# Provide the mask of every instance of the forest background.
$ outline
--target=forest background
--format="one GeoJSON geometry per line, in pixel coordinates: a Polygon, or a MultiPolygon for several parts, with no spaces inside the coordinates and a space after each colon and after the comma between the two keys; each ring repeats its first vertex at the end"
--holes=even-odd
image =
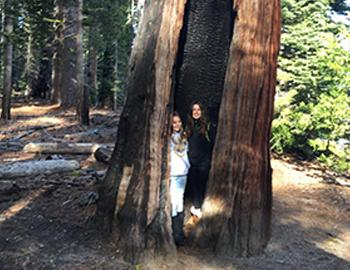
{"type": "MultiPolygon", "coordinates": [[[[74,99],[79,100],[79,83],[71,84],[63,78],[78,76],[82,71],[83,92],[88,93],[89,107],[105,107],[117,110],[123,106],[126,95],[125,88],[127,77],[129,57],[143,7],[143,1],[131,0],[72,0],[68,1],[8,0],[1,3],[0,80],[0,85],[4,85],[4,94],[8,79],[7,66],[11,65],[10,87],[12,99],[25,96],[24,103],[31,99],[42,99],[50,103],[59,103],[64,108],[75,106],[74,99]],[[69,40],[77,33],[82,36],[81,45],[69,40]],[[75,15],[81,12],[82,22],[81,28],[75,15]],[[12,50],[8,50],[8,44],[12,44],[12,50]],[[7,28],[9,21],[13,29],[7,28]],[[80,45],[83,51],[78,54],[80,45]]],[[[349,2],[342,0],[324,0],[314,1],[282,0],[282,31],[274,119],[272,125],[271,147],[273,151],[279,154],[294,154],[301,159],[317,161],[338,173],[350,173],[350,33],[349,2]]]]}

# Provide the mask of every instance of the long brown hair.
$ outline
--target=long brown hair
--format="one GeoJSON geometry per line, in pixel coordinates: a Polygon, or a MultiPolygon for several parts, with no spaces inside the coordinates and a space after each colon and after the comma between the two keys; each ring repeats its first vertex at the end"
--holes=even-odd
{"type": "Polygon", "coordinates": [[[198,105],[200,107],[201,111],[201,116],[198,120],[200,125],[200,129],[199,132],[203,135],[205,135],[207,128],[207,124],[208,124],[207,120],[206,113],[202,104],[201,103],[196,101],[191,104],[188,116],[187,127],[186,131],[187,131],[188,136],[191,136],[193,132],[195,123],[195,119],[193,119],[192,114],[194,105],[198,105]]]}
{"type": "MultiPolygon", "coordinates": [[[[187,137],[186,134],[185,130],[184,132],[183,122],[180,115],[177,111],[174,111],[172,115],[172,120],[173,118],[173,117],[177,117],[181,120],[182,124],[182,127],[180,131],[180,136],[181,140],[187,137]]],[[[171,125],[171,135],[172,135],[174,131],[173,128],[172,123],[171,125]]]]}

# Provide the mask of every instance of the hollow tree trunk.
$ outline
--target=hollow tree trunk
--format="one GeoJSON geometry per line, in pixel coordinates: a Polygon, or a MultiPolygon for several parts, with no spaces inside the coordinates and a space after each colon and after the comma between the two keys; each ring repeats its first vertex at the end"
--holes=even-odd
{"type": "Polygon", "coordinates": [[[111,160],[111,165],[99,190],[100,198],[96,218],[102,228],[110,230],[115,210],[115,203],[119,185],[123,178],[130,176],[130,182],[124,206],[116,212],[115,220],[119,244],[123,247],[121,251],[126,259],[133,262],[139,261],[157,254],[163,254],[173,259],[176,251],[171,233],[170,214],[170,205],[168,193],[167,172],[167,135],[169,131],[169,115],[173,105],[171,100],[173,85],[172,71],[175,64],[179,35],[182,24],[185,2],[180,0],[161,0],[159,1],[147,1],[141,23],[140,33],[137,37],[131,58],[128,88],[128,97],[121,117],[116,145],[111,160]]]}
{"type": "Polygon", "coordinates": [[[2,108],[1,119],[5,121],[10,120],[11,116],[10,112],[11,106],[12,84],[12,70],[13,48],[13,44],[11,40],[11,35],[13,31],[13,19],[11,14],[10,14],[12,2],[11,0],[6,0],[4,4],[5,13],[4,24],[4,31],[6,34],[4,38],[4,68],[3,89],[2,108]]]}
{"type": "Polygon", "coordinates": [[[172,256],[173,248],[169,230],[168,192],[164,180],[166,168],[167,149],[165,136],[169,124],[167,115],[175,108],[185,117],[189,104],[198,99],[208,108],[212,109],[211,117],[216,121],[215,117],[220,108],[219,123],[206,200],[204,206],[204,218],[194,236],[195,243],[213,248],[219,254],[230,255],[252,255],[258,253],[265,247],[270,236],[271,204],[271,174],[269,150],[269,140],[276,75],[276,63],[279,45],[280,11],[279,0],[266,1],[260,0],[222,1],[212,0],[188,0],[185,7],[182,1],[146,1],[144,13],[135,46],[132,52],[127,100],[120,122],[118,137],[107,174],[99,190],[100,196],[97,209],[97,220],[104,229],[110,229],[115,215],[117,233],[125,258],[134,262],[157,252],[161,248],[172,256]],[[130,181],[124,206],[115,210],[115,203],[120,183],[130,181]],[[184,23],[180,36],[177,29],[184,23]]]}
{"type": "Polygon", "coordinates": [[[276,78],[276,65],[279,48],[280,26],[280,6],[278,0],[273,0],[268,2],[260,0],[244,0],[235,2],[234,7],[236,17],[228,67],[226,72],[225,85],[220,110],[218,130],[212,161],[212,165],[207,190],[206,199],[203,206],[204,213],[201,225],[195,233],[195,241],[201,246],[213,247],[217,254],[230,256],[235,255],[251,256],[261,252],[268,242],[271,234],[271,209],[272,199],[269,143],[276,78]]]}

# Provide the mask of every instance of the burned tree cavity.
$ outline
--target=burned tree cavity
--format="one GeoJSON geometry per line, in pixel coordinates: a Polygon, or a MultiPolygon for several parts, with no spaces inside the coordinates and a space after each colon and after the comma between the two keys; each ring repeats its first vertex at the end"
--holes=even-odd
{"type": "Polygon", "coordinates": [[[175,98],[175,108],[185,121],[191,104],[196,101],[200,101],[208,111],[210,121],[217,122],[218,112],[221,100],[229,51],[233,28],[234,14],[232,7],[232,1],[195,0],[187,1],[184,22],[184,26],[181,33],[176,71],[175,98]]]}

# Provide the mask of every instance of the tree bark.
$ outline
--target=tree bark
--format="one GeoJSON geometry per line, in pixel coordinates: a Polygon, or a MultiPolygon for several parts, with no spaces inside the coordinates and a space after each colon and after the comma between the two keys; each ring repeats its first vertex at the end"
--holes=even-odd
{"type": "Polygon", "coordinates": [[[79,46],[77,37],[79,36],[79,0],[71,0],[69,1],[63,1],[62,4],[64,8],[63,17],[62,40],[63,44],[61,56],[60,60],[61,62],[61,81],[60,88],[61,102],[60,106],[64,109],[75,108],[78,102],[79,91],[78,89],[79,85],[78,80],[78,75],[79,73],[77,64],[79,51],[79,46]]]}
{"type": "Polygon", "coordinates": [[[172,107],[172,97],[173,81],[172,74],[176,59],[178,40],[183,18],[185,1],[163,0],[146,2],[144,13],[140,28],[140,34],[136,39],[131,58],[128,87],[128,97],[121,117],[116,145],[111,159],[111,163],[103,182],[99,189],[100,199],[98,203],[96,218],[100,226],[105,230],[111,229],[113,217],[115,218],[117,240],[122,247],[121,251],[124,258],[135,263],[160,254],[165,258],[173,260],[176,250],[171,234],[170,213],[170,203],[168,194],[167,165],[167,145],[170,114],[172,107]],[[124,206],[115,212],[115,203],[120,183],[127,177],[131,177],[124,206]]]}
{"type": "MultiPolygon", "coordinates": [[[[93,93],[94,98],[95,97],[97,93],[97,65],[98,67],[97,58],[97,51],[94,40],[93,40],[95,37],[94,32],[96,31],[96,27],[94,26],[90,26],[89,31],[89,58],[88,62],[89,70],[88,76],[89,82],[88,84],[90,89],[89,93],[93,93]]],[[[94,104],[95,100],[91,102],[94,104]]]]}
{"type": "Polygon", "coordinates": [[[1,120],[7,121],[11,119],[11,112],[10,114],[11,106],[12,84],[12,70],[13,64],[12,66],[13,52],[13,44],[11,38],[13,31],[13,20],[11,12],[11,8],[12,2],[11,0],[6,0],[4,4],[5,13],[4,24],[4,34],[5,32],[4,41],[4,67],[3,90],[2,107],[1,120]]]}
{"type": "Polygon", "coordinates": [[[51,99],[52,103],[56,103],[61,104],[61,98],[62,76],[62,68],[63,55],[62,57],[63,49],[62,30],[63,26],[63,22],[64,8],[62,0],[55,0],[55,17],[57,21],[55,24],[55,39],[54,44],[55,50],[53,58],[53,62],[52,83],[52,90],[51,99]]]}
{"type": "Polygon", "coordinates": [[[108,41],[105,48],[101,65],[101,70],[102,74],[100,82],[100,86],[98,90],[98,99],[97,103],[98,107],[103,108],[106,106],[113,109],[114,98],[113,91],[113,85],[116,81],[115,67],[116,57],[116,53],[115,55],[116,50],[114,41],[108,41]]]}
{"type": "Polygon", "coordinates": [[[36,81],[37,72],[35,71],[34,58],[33,36],[33,32],[32,27],[30,24],[32,22],[27,22],[28,25],[29,23],[28,30],[27,53],[26,56],[25,72],[26,82],[26,95],[28,99],[30,97],[28,96],[33,96],[33,90],[35,89],[34,85],[35,79],[36,81]]]}
{"type": "Polygon", "coordinates": [[[277,60],[280,36],[280,7],[279,0],[273,0],[268,2],[260,0],[243,0],[234,2],[234,8],[236,15],[230,53],[229,63],[226,72],[225,85],[220,110],[218,130],[212,161],[212,165],[207,190],[206,199],[203,206],[203,216],[201,224],[196,231],[194,237],[195,242],[201,247],[208,246],[213,248],[217,254],[227,256],[238,255],[249,256],[261,253],[269,241],[271,233],[271,213],[272,201],[271,174],[269,142],[275,91],[277,60]]]}
{"type": "Polygon", "coordinates": [[[77,54],[76,58],[77,82],[77,90],[79,94],[79,101],[77,107],[77,114],[79,115],[80,123],[83,125],[89,125],[89,95],[88,88],[84,86],[84,70],[83,41],[82,12],[83,4],[82,0],[77,0],[78,8],[77,6],[78,11],[77,26],[78,27],[76,40],[77,54]]]}
{"type": "Polygon", "coordinates": [[[8,164],[0,165],[0,179],[12,179],[15,177],[21,177],[34,175],[45,174],[51,174],[63,172],[67,172],[79,169],[80,167],[79,162],[72,160],[46,160],[42,161],[35,161],[19,162],[8,164]]]}

